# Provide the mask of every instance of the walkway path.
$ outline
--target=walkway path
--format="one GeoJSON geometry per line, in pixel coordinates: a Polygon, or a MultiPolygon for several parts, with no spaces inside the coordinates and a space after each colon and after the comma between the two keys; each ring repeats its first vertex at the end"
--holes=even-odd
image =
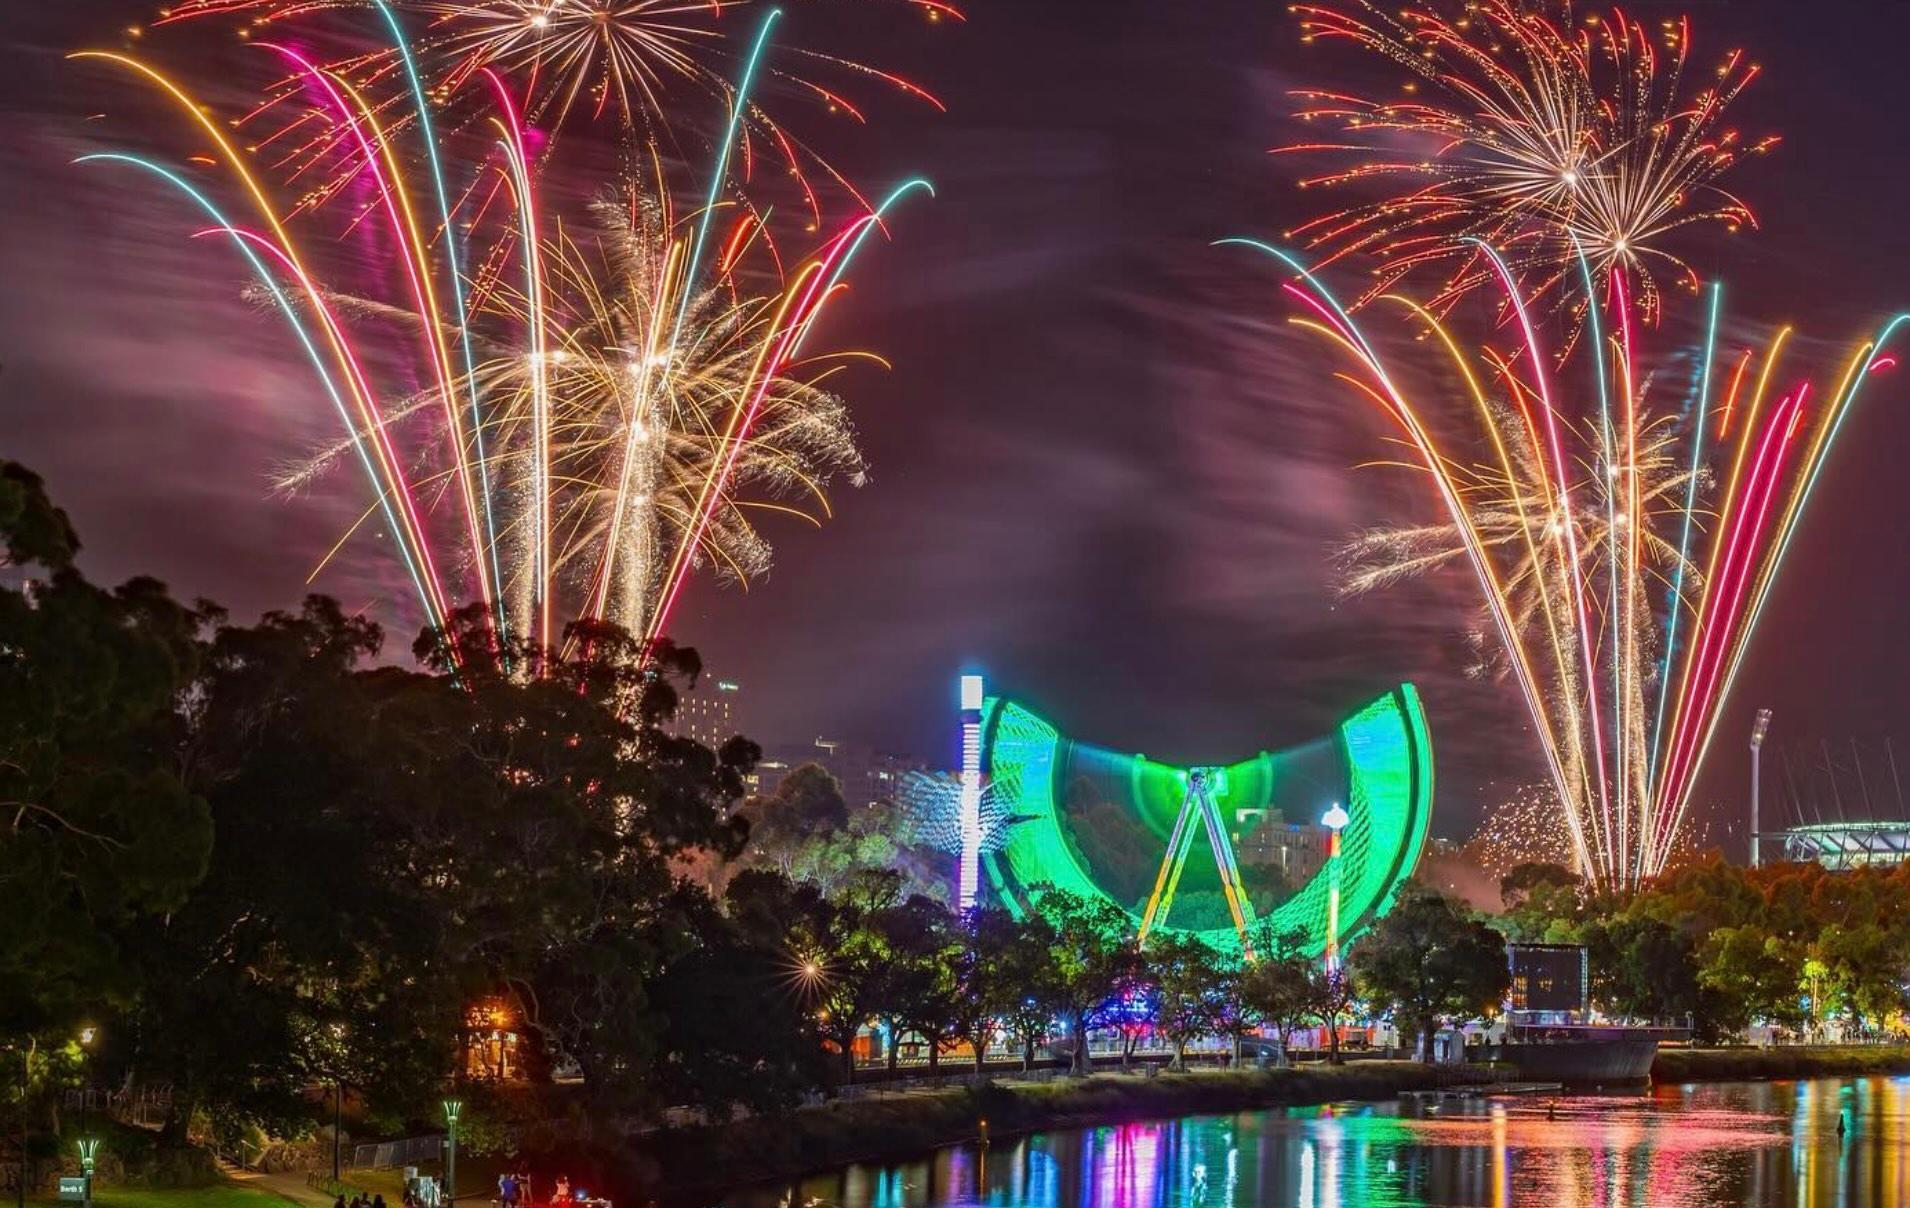
{"type": "Polygon", "coordinates": [[[304,1208],[332,1208],[333,1198],[310,1188],[306,1183],[304,1175],[299,1173],[266,1173],[254,1171],[242,1171],[229,1176],[247,1186],[272,1193],[304,1208]]]}

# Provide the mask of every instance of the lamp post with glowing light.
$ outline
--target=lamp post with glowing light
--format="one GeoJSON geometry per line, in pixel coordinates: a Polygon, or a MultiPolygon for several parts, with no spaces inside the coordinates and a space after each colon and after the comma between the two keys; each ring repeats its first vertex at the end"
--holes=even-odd
{"type": "MultiPolygon", "coordinates": [[[[342,1127],[342,1075],[334,1065],[334,1124],[332,1152],[332,1181],[335,1187],[342,1179],[340,1150],[342,1127]]],[[[343,1022],[334,1022],[330,1029],[335,1042],[334,1061],[342,1064],[344,1039],[346,1030],[343,1022]]]]}
{"type": "Polygon", "coordinates": [[[98,1030],[90,1024],[81,1028],[78,1035],[78,1041],[82,1051],[81,1066],[82,1079],[79,1124],[82,1135],[86,1132],[88,1099],[90,1094],[90,1055],[98,1030]]]}
{"type": "Polygon", "coordinates": [[[93,1181],[97,1151],[100,1143],[98,1139],[84,1138],[78,1141],[78,1149],[82,1167],[84,1185],[83,1194],[83,1208],[92,1208],[93,1190],[93,1181]]]}
{"type": "Polygon", "coordinates": [[[1329,829],[1327,857],[1329,878],[1326,942],[1324,957],[1326,971],[1330,974],[1337,972],[1339,967],[1339,919],[1341,888],[1341,848],[1342,830],[1350,821],[1350,816],[1338,801],[1332,803],[1321,819],[1321,824],[1329,829]]]}
{"type": "Polygon", "coordinates": [[[458,1123],[463,1105],[460,1099],[452,1098],[443,1101],[443,1109],[447,1127],[444,1202],[448,1205],[454,1205],[458,1123]]]}

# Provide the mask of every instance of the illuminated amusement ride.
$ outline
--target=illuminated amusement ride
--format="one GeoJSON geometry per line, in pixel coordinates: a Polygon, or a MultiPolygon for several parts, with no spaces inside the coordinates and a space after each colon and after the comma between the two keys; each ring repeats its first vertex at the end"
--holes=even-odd
{"type": "Polygon", "coordinates": [[[1433,766],[1427,723],[1415,688],[1403,684],[1351,713],[1331,734],[1307,743],[1222,766],[1180,767],[1074,740],[1025,705],[987,692],[982,676],[962,676],[963,747],[959,802],[961,846],[957,893],[964,908],[986,896],[1020,917],[1049,889],[1113,903],[1129,915],[1142,942],[1159,930],[1189,931],[1216,948],[1251,953],[1255,935],[1301,932],[1308,953],[1336,963],[1339,950],[1385,913],[1417,863],[1428,832],[1433,790],[1433,766]]]}

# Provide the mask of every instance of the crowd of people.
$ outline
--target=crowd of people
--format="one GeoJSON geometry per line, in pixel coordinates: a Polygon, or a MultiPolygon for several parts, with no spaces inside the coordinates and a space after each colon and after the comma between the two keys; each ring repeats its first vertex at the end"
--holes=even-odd
{"type": "MultiPolygon", "coordinates": [[[[537,1204],[532,1177],[524,1171],[507,1171],[499,1175],[494,1203],[500,1208],[533,1208],[537,1204]]],[[[582,1188],[573,1186],[567,1175],[559,1174],[552,1185],[550,1197],[545,1203],[552,1208],[569,1205],[601,1204],[582,1188]]],[[[436,1208],[436,1198],[422,1185],[432,1180],[415,1180],[406,1186],[402,1208],[436,1208]]],[[[341,1193],[335,1197],[333,1208],[388,1208],[383,1195],[354,1192],[349,1199],[341,1193]]]]}
{"type": "MultiPolygon", "coordinates": [[[[529,1174],[521,1171],[506,1171],[498,1176],[496,1203],[502,1208],[533,1208],[538,1202],[535,1195],[533,1180],[529,1174]]],[[[553,1208],[564,1205],[592,1203],[587,1191],[580,1187],[574,1188],[567,1175],[559,1174],[552,1185],[548,1204],[553,1208]]]]}

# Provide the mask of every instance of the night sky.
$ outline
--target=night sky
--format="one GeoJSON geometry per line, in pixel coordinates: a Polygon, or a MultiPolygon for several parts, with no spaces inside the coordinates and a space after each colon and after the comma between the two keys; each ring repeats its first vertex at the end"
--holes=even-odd
{"type": "MultiPolygon", "coordinates": [[[[1336,597],[1331,552],[1362,525],[1435,515],[1398,472],[1358,468],[1384,432],[1295,340],[1265,261],[1211,241],[1235,233],[1269,237],[1314,212],[1271,147],[1288,136],[1289,88],[1343,77],[1348,52],[1303,46],[1284,4],[1245,0],[966,0],[967,23],[886,22],[836,31],[849,53],[907,71],[941,94],[949,113],[888,99],[829,156],[869,187],[920,171],[940,196],[908,206],[832,321],[895,364],[844,381],[873,471],[868,486],[835,492],[836,516],[821,529],[770,524],[778,565],[747,592],[695,582],[674,628],[716,672],[745,686],[750,727],[771,742],[825,735],[952,760],[953,675],[974,667],[1081,737],[1175,761],[1216,762],[1305,740],[1400,679],[1422,687],[1441,764],[1434,832],[1463,837],[1490,804],[1541,771],[1512,688],[1467,679],[1473,595],[1459,570],[1355,601],[1336,597]]],[[[182,595],[214,597],[242,617],[298,602],[310,571],[362,505],[357,480],[295,499],[272,494],[270,473],[335,434],[332,414],[278,319],[248,305],[232,258],[191,244],[192,220],[144,186],[67,164],[125,136],[88,115],[126,112],[128,91],[60,58],[81,45],[115,47],[148,4],[11,4],[0,22],[0,209],[0,453],[38,469],[77,522],[96,578],[154,572],[182,595]]],[[[1735,111],[1741,127],[1783,134],[1782,147],[1729,178],[1764,225],[1732,239],[1700,228],[1677,245],[1703,272],[1724,274],[1735,313],[1766,322],[1795,321],[1828,355],[1910,302],[1901,49],[1910,43],[1910,5],[1894,0],[1689,0],[1629,6],[1643,17],[1693,12],[1699,64],[1740,43],[1767,69],[1735,111]]],[[[1906,735],[1904,612],[1910,390],[1882,379],[1852,422],[1779,584],[1721,730],[1694,808],[1726,824],[1746,781],[1741,738],[1757,705],[1776,709],[1773,744],[1906,735]]],[[[369,549],[312,584],[391,623],[395,658],[416,620],[394,604],[396,580],[369,549]]]]}

